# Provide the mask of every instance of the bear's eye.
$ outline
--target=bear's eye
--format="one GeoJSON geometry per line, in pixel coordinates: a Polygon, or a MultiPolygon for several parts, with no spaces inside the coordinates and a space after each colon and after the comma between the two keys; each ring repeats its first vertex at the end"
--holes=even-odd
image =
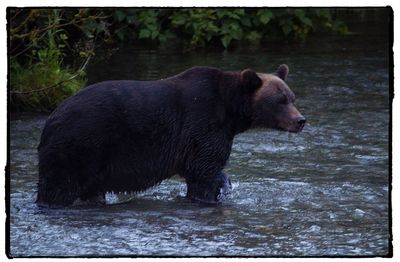
{"type": "Polygon", "coordinates": [[[278,103],[281,104],[288,104],[288,100],[286,96],[280,96],[278,100],[278,103]]]}

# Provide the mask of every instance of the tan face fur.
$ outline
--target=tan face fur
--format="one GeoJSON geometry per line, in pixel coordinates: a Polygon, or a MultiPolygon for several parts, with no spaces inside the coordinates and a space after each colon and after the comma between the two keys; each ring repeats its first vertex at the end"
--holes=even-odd
{"type": "Polygon", "coordinates": [[[286,79],[288,69],[286,65],[284,65],[285,69],[278,68],[278,75],[271,74],[257,73],[257,74],[264,84],[257,90],[253,96],[252,107],[252,126],[255,127],[271,128],[291,132],[300,132],[303,128],[305,124],[305,119],[297,109],[294,104],[295,102],[295,96],[283,79],[286,79]],[[284,72],[279,72],[279,70],[287,70],[284,72]]]}

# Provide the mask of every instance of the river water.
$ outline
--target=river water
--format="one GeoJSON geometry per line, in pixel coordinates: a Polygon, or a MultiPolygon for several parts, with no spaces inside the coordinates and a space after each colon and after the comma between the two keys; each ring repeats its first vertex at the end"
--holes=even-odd
{"type": "Polygon", "coordinates": [[[185,199],[185,183],[177,176],[151,189],[135,195],[107,195],[108,206],[102,207],[81,207],[53,210],[40,209],[34,203],[38,175],[36,146],[47,115],[33,114],[12,114],[10,125],[10,251],[12,256],[254,256],[385,256],[390,251],[389,198],[389,135],[390,107],[387,36],[382,33],[341,37],[328,37],[304,44],[239,48],[228,52],[215,50],[195,51],[182,54],[181,50],[167,49],[149,50],[132,47],[119,50],[106,60],[94,61],[88,72],[89,83],[109,79],[157,79],[172,75],[194,65],[208,65],[230,70],[250,67],[262,72],[273,72],[280,63],[287,63],[290,68],[288,83],[296,94],[298,108],[309,121],[301,134],[292,134],[269,130],[254,130],[238,135],[235,139],[229,163],[225,169],[233,181],[233,191],[221,205],[208,207],[196,205],[185,199]]]}

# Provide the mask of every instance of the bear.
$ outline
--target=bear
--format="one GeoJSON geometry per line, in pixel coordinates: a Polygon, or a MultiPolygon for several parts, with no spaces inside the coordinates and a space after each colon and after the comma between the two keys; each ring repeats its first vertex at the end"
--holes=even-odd
{"type": "Polygon", "coordinates": [[[300,132],[307,121],[295,107],[295,96],[285,82],[289,71],[288,65],[283,64],[273,73],[258,73],[251,69],[236,71],[226,71],[211,67],[193,67],[181,73],[165,79],[149,81],[122,80],[106,81],[90,85],[62,102],[49,116],[42,131],[40,143],[38,147],[39,165],[39,174],[36,203],[41,207],[56,208],[70,206],[82,201],[86,203],[105,204],[105,193],[110,192],[139,192],[154,186],[175,175],[181,176],[187,184],[187,198],[200,203],[220,203],[222,194],[228,194],[231,187],[230,179],[222,170],[227,163],[235,135],[253,128],[269,128],[292,132],[300,132]]]}

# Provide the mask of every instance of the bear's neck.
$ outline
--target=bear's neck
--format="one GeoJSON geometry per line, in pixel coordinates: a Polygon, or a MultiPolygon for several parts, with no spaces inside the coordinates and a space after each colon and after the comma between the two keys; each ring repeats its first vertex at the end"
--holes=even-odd
{"type": "Polygon", "coordinates": [[[251,125],[251,122],[247,120],[243,120],[246,122],[236,123],[236,124],[234,128],[234,135],[236,135],[244,132],[250,129],[251,125]]]}
{"type": "Polygon", "coordinates": [[[242,133],[250,129],[251,127],[251,118],[246,116],[240,116],[235,122],[235,135],[242,133]]]}
{"type": "Polygon", "coordinates": [[[221,97],[225,110],[225,117],[224,122],[230,132],[233,136],[243,132],[247,130],[251,127],[252,120],[251,119],[251,98],[249,94],[246,94],[240,84],[240,74],[237,72],[226,72],[221,75],[219,89],[219,93],[221,97]]]}
{"type": "Polygon", "coordinates": [[[246,109],[246,105],[244,105],[243,108],[238,109],[237,107],[235,111],[228,109],[226,113],[225,124],[227,127],[231,135],[234,136],[238,134],[242,133],[250,129],[252,125],[252,121],[251,119],[250,112],[246,109]]]}

